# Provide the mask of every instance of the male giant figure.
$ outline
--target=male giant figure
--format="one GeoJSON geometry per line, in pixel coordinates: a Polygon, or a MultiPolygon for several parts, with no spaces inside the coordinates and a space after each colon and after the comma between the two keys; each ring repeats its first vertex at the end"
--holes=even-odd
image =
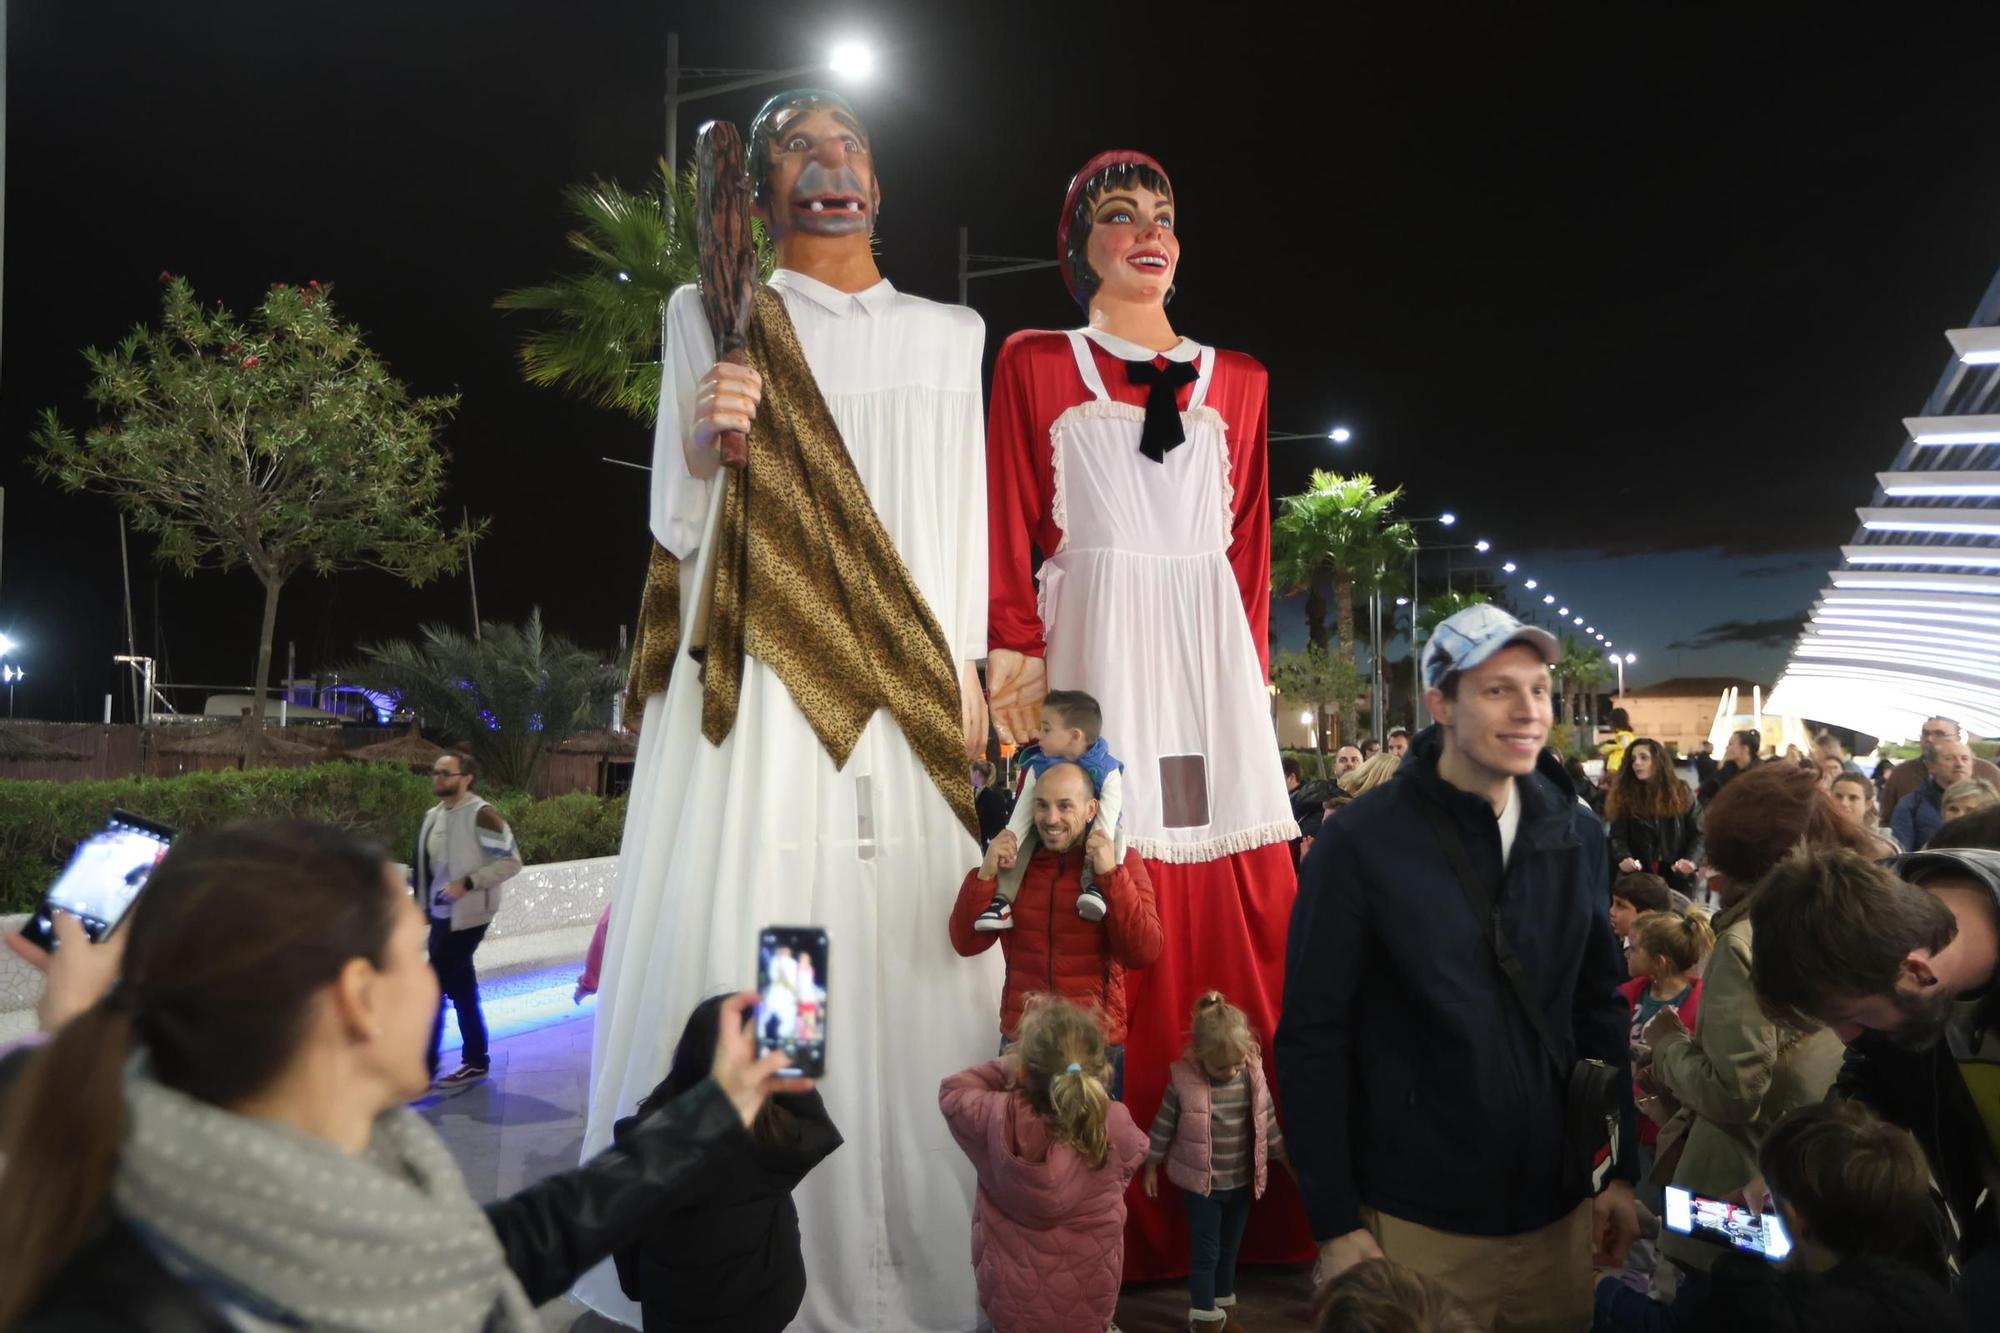
{"type": "MultiPolygon", "coordinates": [[[[763,926],[817,924],[828,931],[828,1067],[820,1088],[845,1144],[797,1192],[809,1284],[800,1323],[815,1330],[966,1330],[978,1320],[968,1257],[973,1179],[935,1107],[939,1079],[990,1055],[999,988],[993,960],[957,960],[948,941],[949,888],[979,856],[965,756],[986,727],[973,660],[983,654],[987,604],[985,473],[980,384],[983,326],[972,312],[900,295],[877,271],[869,237],[880,199],[866,129],[837,96],[804,91],[775,97],[752,123],[747,148],[757,208],[777,246],[778,271],[759,297],[747,368],[717,364],[697,293],[683,289],[671,301],[653,476],[652,529],[657,545],[646,605],[688,608],[661,652],[663,616],[643,626],[636,682],[645,722],[624,838],[593,1050],[587,1154],[663,1075],[683,1020],[703,997],[746,985],[763,926]],[[748,430],[748,470],[719,468],[718,436],[748,430]]],[[[633,1317],[602,1268],[580,1288],[594,1306],[633,1317]]]]}

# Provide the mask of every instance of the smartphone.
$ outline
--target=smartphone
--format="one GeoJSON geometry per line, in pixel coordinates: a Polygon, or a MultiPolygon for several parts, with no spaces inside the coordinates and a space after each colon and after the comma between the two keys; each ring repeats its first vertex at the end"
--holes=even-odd
{"type": "Polygon", "coordinates": [[[21,935],[48,951],[54,951],[53,915],[58,910],[78,917],[92,942],[102,939],[125,917],[176,834],[172,828],[120,810],[112,810],[103,827],[82,842],[22,928],[21,935]]]}
{"type": "Polygon", "coordinates": [[[823,1078],[826,1064],[829,969],[828,936],[822,928],[771,926],[760,933],[757,975],[758,1002],[753,1018],[759,1053],[782,1052],[788,1057],[785,1076],[823,1078]]]}
{"type": "Polygon", "coordinates": [[[1672,1231],[1760,1255],[1775,1263],[1790,1254],[1792,1244],[1779,1217],[1774,1214],[1759,1214],[1735,1204],[1694,1194],[1682,1188],[1669,1186],[1665,1191],[1665,1225],[1672,1231]]]}

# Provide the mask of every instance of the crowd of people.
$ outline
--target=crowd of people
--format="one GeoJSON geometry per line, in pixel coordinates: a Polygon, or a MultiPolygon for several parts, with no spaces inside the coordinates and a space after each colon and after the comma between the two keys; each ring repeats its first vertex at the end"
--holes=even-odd
{"type": "MultiPolygon", "coordinates": [[[[1763,757],[1755,732],[1737,732],[1707,778],[1650,738],[1633,737],[1604,781],[1601,808],[1549,747],[1551,639],[1484,606],[1442,625],[1421,663],[1435,727],[1336,752],[1329,788],[1286,772],[1301,814],[1301,873],[1281,1021],[1267,1035],[1221,991],[1200,997],[1148,1130],[1124,1102],[1125,978],[1158,958],[1162,927],[1146,865],[1102,815],[1111,748],[1092,698],[1060,691],[1044,706],[1051,753],[960,887],[949,934],[961,954],[1000,947],[1007,961],[998,1057],[943,1080],[938,1111],[978,1178],[969,1258],[985,1313],[997,1330],[1110,1328],[1120,1291],[1129,1198],[1174,1189],[1185,1203],[1190,1329],[1237,1333],[1236,1263],[1246,1217],[1279,1166],[1296,1180],[1317,1238],[1320,1330],[1934,1330],[1989,1326],[2000,1313],[2000,986],[2000,805],[1955,722],[1931,719],[1920,758],[1867,777],[1829,736],[1810,755],[1763,757]],[[1677,1197],[1722,1226],[1675,1229],[1677,1197]]],[[[406,1103],[435,1085],[442,1007],[457,1005],[470,1070],[486,1068],[469,957],[517,858],[506,826],[472,795],[473,762],[448,754],[409,867],[343,831],[307,824],[256,824],[187,836],[164,859],[126,927],[96,946],[63,917],[42,1014],[49,1038],[0,1061],[0,1328],[533,1329],[535,1309],[607,1256],[651,1329],[783,1330],[796,1317],[807,1281],[792,1191],[843,1142],[812,1087],[756,1055],[745,996],[713,996],[687,1015],[668,1075],[593,1160],[483,1208],[471,1200],[446,1148],[406,1103]]]]}

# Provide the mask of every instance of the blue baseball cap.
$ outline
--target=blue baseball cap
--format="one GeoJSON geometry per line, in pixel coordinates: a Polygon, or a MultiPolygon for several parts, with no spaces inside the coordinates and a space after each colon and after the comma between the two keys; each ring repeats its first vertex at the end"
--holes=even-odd
{"type": "Polygon", "coordinates": [[[1439,624],[1426,643],[1421,660],[1421,673],[1427,688],[1440,688],[1446,676],[1477,667],[1503,648],[1517,643],[1533,647],[1547,664],[1558,662],[1561,648],[1555,636],[1544,629],[1523,624],[1498,606],[1482,604],[1462,609],[1439,624]]]}

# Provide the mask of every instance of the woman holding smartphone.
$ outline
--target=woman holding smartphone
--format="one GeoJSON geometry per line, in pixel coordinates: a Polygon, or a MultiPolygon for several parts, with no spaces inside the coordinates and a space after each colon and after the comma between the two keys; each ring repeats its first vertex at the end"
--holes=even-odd
{"type": "Polygon", "coordinates": [[[126,926],[116,982],[27,1059],[0,1112],[0,1327],[28,1330],[146,1328],[210,1330],[298,1326],[369,1333],[424,1329],[528,1333],[539,1328],[535,1309],[677,1202],[704,1168],[748,1149],[747,1127],[771,1092],[805,1087],[773,1079],[779,1058],[756,1061],[743,1021],[749,995],[724,1005],[712,1076],[647,1119],[621,1148],[481,1209],[440,1139],[405,1103],[428,1087],[426,1048],[439,997],[421,912],[382,851],[336,828],[267,822],[186,836],[159,865],[126,926]]]}

